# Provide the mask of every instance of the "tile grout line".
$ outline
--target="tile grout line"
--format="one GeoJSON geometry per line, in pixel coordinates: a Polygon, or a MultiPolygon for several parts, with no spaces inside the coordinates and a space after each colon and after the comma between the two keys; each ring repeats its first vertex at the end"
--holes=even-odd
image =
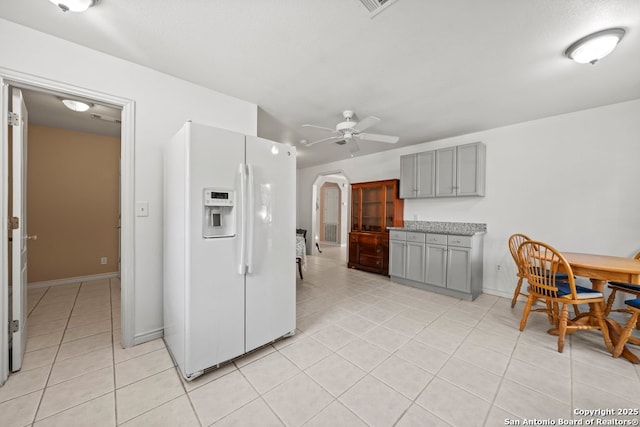
{"type": "MultiPolygon", "coordinates": [[[[50,367],[48,375],[42,390],[42,394],[39,401],[33,416],[33,420],[31,423],[32,426],[36,421],[37,416],[43,402],[45,394],[47,390],[50,379],[59,353],[69,322],[79,294],[83,282],[81,282],[77,289],[71,310],[67,319],[63,333],[58,344],[57,350],[52,363],[50,367]]],[[[50,288],[49,286],[46,293],[48,293],[50,288]]],[[[52,416],[56,414],[51,414],[52,416]]]]}

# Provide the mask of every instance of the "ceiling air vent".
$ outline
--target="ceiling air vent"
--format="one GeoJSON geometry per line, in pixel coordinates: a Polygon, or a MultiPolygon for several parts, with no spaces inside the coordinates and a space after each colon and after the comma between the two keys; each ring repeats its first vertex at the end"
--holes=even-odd
{"type": "Polygon", "coordinates": [[[392,4],[398,0],[359,0],[367,9],[369,11],[372,18],[392,4]]]}
{"type": "Polygon", "coordinates": [[[90,113],[91,118],[105,121],[117,124],[121,124],[121,120],[117,118],[112,117],[98,114],[90,113]]]}

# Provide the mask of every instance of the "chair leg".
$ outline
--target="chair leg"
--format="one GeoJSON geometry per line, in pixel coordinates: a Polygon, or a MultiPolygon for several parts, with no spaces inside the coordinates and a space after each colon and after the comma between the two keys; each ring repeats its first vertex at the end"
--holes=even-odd
{"type": "Polygon", "coordinates": [[[609,334],[609,330],[603,315],[602,306],[600,303],[589,303],[590,307],[595,315],[599,325],[604,338],[605,344],[609,352],[613,352],[614,348],[609,334]]]}
{"type": "Polygon", "coordinates": [[[297,264],[300,277],[301,281],[303,278],[303,276],[301,266],[301,259],[299,258],[297,258],[297,264]]]}
{"type": "Polygon", "coordinates": [[[553,311],[554,309],[552,304],[550,301],[546,301],[548,321],[552,324],[554,324],[554,316],[553,311]]]}
{"type": "Polygon", "coordinates": [[[573,305],[573,307],[574,313],[576,317],[580,315],[581,313],[578,305],[573,305]]]}
{"type": "Polygon", "coordinates": [[[625,345],[631,335],[632,330],[634,326],[640,319],[640,311],[634,309],[632,316],[629,318],[625,327],[621,333],[618,341],[613,351],[613,357],[618,358],[623,351],[625,345]]]}
{"type": "Polygon", "coordinates": [[[616,289],[612,289],[611,293],[608,298],[607,301],[605,311],[604,313],[606,317],[607,316],[610,314],[615,298],[616,293],[616,289]]]}
{"type": "Polygon", "coordinates": [[[527,298],[527,300],[526,304],[524,308],[523,315],[520,324],[520,331],[522,331],[525,329],[528,317],[535,299],[530,293],[527,298]]]}
{"type": "Polygon", "coordinates": [[[564,348],[566,331],[567,330],[568,316],[568,309],[567,304],[562,304],[561,314],[560,315],[558,333],[559,331],[558,338],[558,353],[562,353],[564,348]]]}
{"type": "Polygon", "coordinates": [[[511,304],[511,308],[515,308],[514,307],[517,301],[517,299],[520,294],[521,286],[523,281],[523,277],[520,277],[518,281],[516,286],[511,304]]]}

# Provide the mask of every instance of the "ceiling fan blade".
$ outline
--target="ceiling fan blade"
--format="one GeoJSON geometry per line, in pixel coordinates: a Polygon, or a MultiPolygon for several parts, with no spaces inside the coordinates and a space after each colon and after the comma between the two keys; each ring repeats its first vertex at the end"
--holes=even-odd
{"type": "Polygon", "coordinates": [[[384,135],[378,134],[362,133],[360,133],[356,135],[358,138],[370,141],[382,142],[387,143],[396,143],[399,141],[399,137],[395,136],[384,135]]]}
{"type": "Polygon", "coordinates": [[[354,128],[355,131],[360,132],[374,125],[380,121],[380,119],[376,117],[372,116],[368,116],[362,120],[357,123],[357,124],[354,128]]]}
{"type": "Polygon", "coordinates": [[[321,142],[329,141],[333,140],[337,140],[341,139],[341,136],[332,136],[334,137],[330,137],[319,140],[313,141],[314,142],[303,143],[303,145],[307,146],[311,146],[321,142]]]}
{"type": "Polygon", "coordinates": [[[336,130],[331,128],[309,124],[303,124],[302,127],[307,127],[312,128],[319,129],[331,132],[333,133],[337,131],[336,130]]]}

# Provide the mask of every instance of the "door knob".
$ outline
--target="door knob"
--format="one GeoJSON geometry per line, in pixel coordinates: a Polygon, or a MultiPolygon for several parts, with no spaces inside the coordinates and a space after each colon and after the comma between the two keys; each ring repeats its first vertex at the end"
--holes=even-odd
{"type": "Polygon", "coordinates": [[[36,235],[27,235],[27,240],[38,240],[38,236],[36,235]]]}

